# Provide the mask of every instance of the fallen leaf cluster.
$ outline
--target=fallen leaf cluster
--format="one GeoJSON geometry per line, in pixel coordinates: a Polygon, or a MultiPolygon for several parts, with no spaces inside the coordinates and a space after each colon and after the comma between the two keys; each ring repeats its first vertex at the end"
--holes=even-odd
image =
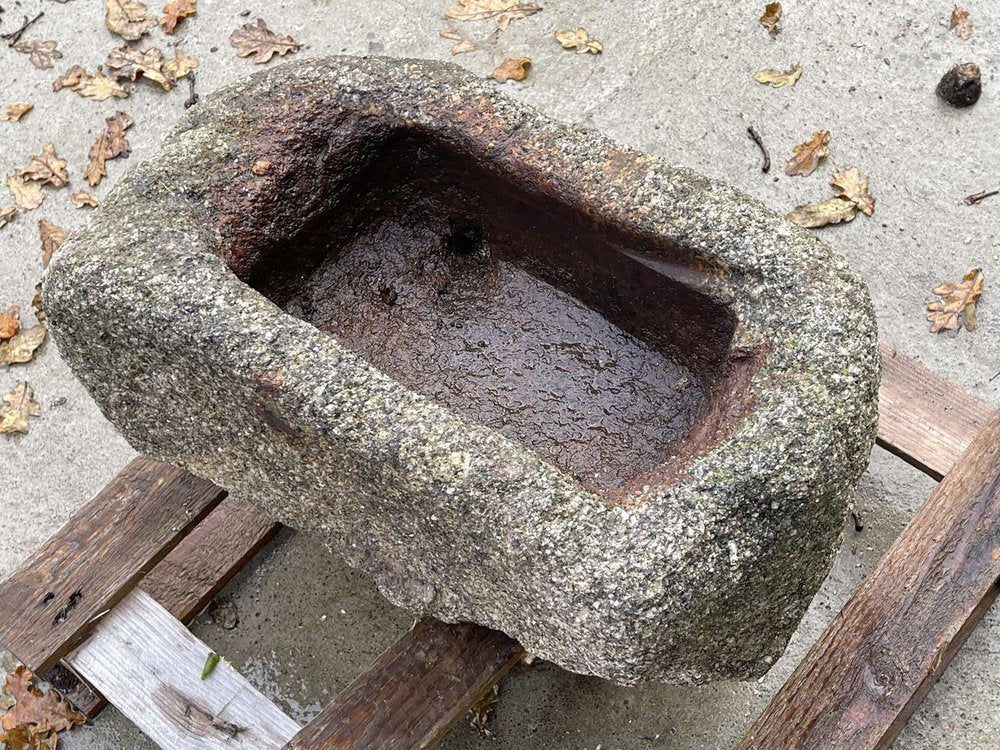
{"type": "Polygon", "coordinates": [[[869,193],[869,183],[855,166],[836,170],[831,179],[830,184],[834,191],[835,197],[816,203],[796,206],[785,218],[805,228],[816,228],[832,224],[852,221],[858,211],[870,216],[874,213],[875,199],[869,193]]]}
{"type": "Polygon", "coordinates": [[[931,292],[940,298],[927,304],[927,319],[930,323],[930,333],[936,333],[944,331],[958,332],[963,325],[969,332],[976,328],[976,305],[983,291],[984,277],[982,270],[974,267],[964,275],[960,282],[947,281],[935,287],[931,292]]]}
{"type": "MultiPolygon", "coordinates": [[[[56,691],[52,689],[42,692],[36,685],[34,675],[21,665],[6,677],[6,691],[15,701],[0,720],[0,739],[5,742],[7,748],[21,748],[28,750],[39,748],[56,748],[58,734],[85,723],[86,717],[75,709],[56,691]]],[[[5,400],[20,389],[24,397],[33,404],[27,383],[19,383],[5,400]]],[[[28,415],[37,416],[38,406],[29,405],[24,408],[28,415]]],[[[4,428],[4,417],[0,415],[0,433],[4,428]]]]}

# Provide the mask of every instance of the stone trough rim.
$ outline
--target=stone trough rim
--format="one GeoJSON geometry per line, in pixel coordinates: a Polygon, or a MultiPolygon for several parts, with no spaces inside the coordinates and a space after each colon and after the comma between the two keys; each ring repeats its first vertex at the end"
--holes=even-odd
{"type": "MultiPolygon", "coordinates": [[[[412,485],[405,491],[482,499],[498,475],[506,482],[498,497],[531,497],[537,523],[567,527],[588,523],[596,530],[589,544],[575,540],[583,556],[568,566],[559,562],[569,531],[552,531],[549,539],[494,507],[486,511],[515,526],[526,547],[540,551],[550,570],[567,576],[561,585],[584,586],[579,603],[567,598],[576,618],[564,631],[594,633],[601,617],[587,613],[587,606],[641,612],[641,602],[658,594],[641,582],[658,573],[634,560],[634,545],[672,529],[675,535],[656,560],[677,565],[676,590],[717,585],[738,587],[754,558],[752,549],[715,549],[714,529],[729,528],[745,507],[707,502],[708,487],[716,498],[738,498],[749,453],[789,452],[813,474],[829,454],[844,457],[826,476],[802,476],[788,460],[775,470],[768,487],[775,498],[808,504],[788,486],[805,481],[834,508],[843,508],[842,481],[854,482],[863,469],[874,437],[874,393],[878,377],[876,334],[867,293],[839,259],[814,237],[735,190],[575,126],[562,125],[502,95],[496,87],[448,63],[337,57],[284,64],[230,85],[208,97],[168,135],[157,158],[132,168],[110,193],[84,230],[72,234],[46,270],[43,294],[59,349],[73,351],[71,316],[104,311],[98,294],[70,301],[73,279],[95,274],[113,277],[116,291],[132,300],[130,309],[107,315],[104,334],[115,321],[150,347],[227,341],[210,355],[210,367],[238,384],[256,389],[275,372],[283,372],[272,403],[275,419],[298,429],[305,425],[339,441],[370,440],[379,456],[394,451],[377,430],[345,434],[315,392],[325,386],[316,373],[336,366],[371,390],[380,410],[405,412],[415,434],[391,458],[412,485]],[[415,127],[454,127],[469,141],[500,126],[511,139],[487,145],[498,162],[510,157],[512,147],[537,155],[536,169],[549,175],[572,175],[581,194],[593,196],[600,212],[693,249],[696,255],[727,267],[730,276],[701,290],[737,309],[740,323],[734,347],[771,347],[750,385],[763,396],[731,436],[694,460],[674,483],[639,488],[625,504],[612,505],[517,442],[425,399],[348,351],[327,334],[286,313],[236,277],[216,253],[222,241],[196,200],[182,198],[192,164],[234,163],[247,171],[261,158],[218,129],[227,106],[250,90],[289,83],[319,86],[338,107],[382,95],[395,116],[415,127]],[[846,418],[811,443],[784,432],[761,448],[774,419],[806,419],[795,398],[841,387],[836,378],[856,380],[860,391],[846,418]],[[842,333],[864,357],[856,372],[804,373],[793,384],[781,380],[805,354],[835,363],[836,350],[815,352],[811,332],[830,329],[834,320],[802,309],[807,303],[824,304],[823,312],[860,316],[859,329],[842,333]],[[460,125],[435,120],[426,103],[459,102],[476,102],[460,125]],[[160,343],[149,343],[150,332],[177,322],[152,299],[190,306],[183,319],[192,329],[162,333],[160,343]],[[816,288],[792,305],[781,297],[802,269],[815,266],[816,288]],[[608,564],[628,567],[622,597],[599,592],[615,581],[608,564]],[[159,272],[158,261],[204,287],[188,289],[159,272]],[[802,335],[779,338],[789,315],[802,315],[802,335]],[[283,349],[294,338],[300,362],[282,365],[283,349]],[[172,207],[169,220],[154,220],[155,234],[147,231],[156,208],[172,207]],[[694,564],[710,566],[710,585],[690,568],[694,564]],[[857,430],[849,446],[840,445],[839,430],[857,430]],[[212,316],[224,299],[229,317],[212,316]],[[609,187],[607,164],[619,172],[609,187]],[[474,434],[475,450],[461,446],[474,434]],[[403,102],[393,89],[412,95],[403,102]],[[136,196],[145,204],[136,214],[136,196]]],[[[477,595],[456,594],[442,572],[424,568],[407,580],[373,571],[384,594],[403,607],[451,620],[469,619],[507,632],[531,651],[571,669],[628,684],[648,678],[692,683],[720,676],[757,676],[781,653],[808,600],[798,601],[781,618],[773,639],[750,655],[733,646],[735,666],[707,662],[662,664],[647,645],[631,646],[628,627],[612,637],[606,654],[589,655],[565,643],[554,643],[477,595]]],[[[222,467],[212,455],[187,455],[170,435],[142,435],[124,428],[127,438],[145,454],[185,466],[275,513],[277,507],[245,484],[234,465],[222,467]]],[[[118,390],[136,381],[96,382],[81,356],[67,359],[113,423],[126,421],[118,390]]],[[[350,562],[371,572],[372,563],[342,550],[350,562]]],[[[828,562],[836,534],[820,540],[828,562]]],[[[657,622],[632,622],[637,632],[648,632],[657,622]]]]}

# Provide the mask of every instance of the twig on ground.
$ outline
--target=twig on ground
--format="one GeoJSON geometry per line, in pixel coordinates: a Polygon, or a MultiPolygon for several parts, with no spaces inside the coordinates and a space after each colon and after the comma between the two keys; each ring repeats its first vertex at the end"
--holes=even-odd
{"type": "Polygon", "coordinates": [[[189,96],[187,100],[185,100],[184,104],[185,110],[197,104],[200,98],[198,94],[195,91],[196,78],[193,71],[188,73],[189,96]]]}
{"type": "Polygon", "coordinates": [[[763,160],[761,171],[764,173],[768,173],[771,165],[770,157],[767,149],[764,144],[760,135],[756,129],[752,126],[748,126],[747,131],[750,137],[760,150],[762,154],[763,160]]]}
{"type": "Polygon", "coordinates": [[[20,39],[24,32],[42,17],[44,16],[44,11],[40,11],[35,17],[29,20],[25,15],[21,27],[7,34],[0,34],[0,38],[8,40],[8,46],[13,47],[20,39]]]}
{"type": "Polygon", "coordinates": [[[969,195],[963,201],[968,205],[974,205],[989,197],[991,197],[1000,194],[1000,189],[994,189],[996,190],[983,191],[969,195]]]}

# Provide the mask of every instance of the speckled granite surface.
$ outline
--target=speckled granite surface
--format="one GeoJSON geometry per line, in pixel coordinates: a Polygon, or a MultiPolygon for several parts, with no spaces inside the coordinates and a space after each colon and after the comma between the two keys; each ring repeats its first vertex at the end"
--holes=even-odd
{"type": "Polygon", "coordinates": [[[516,636],[528,649],[567,668],[625,683],[654,679],[682,682],[760,675],[780,653],[825,573],[838,538],[846,496],[866,464],[874,436],[878,371],[875,324],[867,291],[835,255],[813,237],[731,188],[615,145],[598,134],[558,124],[499,95],[491,85],[447,64],[332,58],[282,66],[209,96],[165,141],[160,157],[129,172],[86,227],[68,240],[47,271],[44,297],[58,349],[107,415],[138,450],[211,478],[290,525],[321,535],[352,564],[372,574],[388,599],[415,612],[479,622],[516,636]],[[713,271],[692,276],[699,292],[736,314],[732,359],[758,358],[748,386],[753,408],[677,472],[636,484],[614,499],[590,488],[494,430],[475,425],[404,387],[308,323],[292,317],[236,277],[274,242],[300,232],[315,217],[334,208],[358,159],[358,143],[373,145],[400,129],[420,129],[502,173],[524,176],[636,236],[658,238],[683,249],[688,267],[713,271]]]}

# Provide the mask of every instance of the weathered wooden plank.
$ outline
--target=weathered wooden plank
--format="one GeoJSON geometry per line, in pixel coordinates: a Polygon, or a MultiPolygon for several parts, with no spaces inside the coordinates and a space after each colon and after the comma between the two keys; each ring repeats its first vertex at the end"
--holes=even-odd
{"type": "Polygon", "coordinates": [[[880,345],[883,367],[879,398],[878,444],[939,481],[957,460],[974,436],[988,421],[992,407],[967,393],[914,360],[896,351],[883,341],[880,345]]]}
{"type": "Polygon", "coordinates": [[[1000,573],[1000,412],[996,412],[954,466],[806,656],[740,744],[741,750],[795,748],[823,750],[861,750],[889,747],[904,724],[997,596],[1000,573]]]}
{"type": "Polygon", "coordinates": [[[206,680],[200,678],[211,649],[147,594],[137,589],[120,602],[98,625],[94,632],[79,649],[65,658],[68,663],[160,747],[170,750],[274,750],[281,748],[299,729],[299,725],[275,706],[234,669],[222,660],[206,680]]]}
{"type": "Polygon", "coordinates": [[[471,624],[452,625],[426,618],[378,659],[371,669],[359,677],[346,689],[286,746],[286,750],[329,750],[349,748],[407,750],[431,747],[470,706],[524,656],[520,646],[504,634],[471,624]]]}
{"type": "Polygon", "coordinates": [[[144,458],[134,458],[93,500],[81,509],[7,581],[0,585],[0,602],[18,602],[17,606],[0,608],[0,642],[33,672],[44,675],[67,652],[83,638],[98,616],[121,600],[142,576],[163,559],[226,494],[213,484],[174,467],[144,458]]]}
{"type": "MultiPolygon", "coordinates": [[[[181,622],[188,623],[274,535],[281,527],[234,497],[227,497],[163,560],[138,585],[181,622]]],[[[106,705],[106,701],[60,663],[46,674],[46,679],[56,686],[79,710],[92,720],[106,705]]]]}

